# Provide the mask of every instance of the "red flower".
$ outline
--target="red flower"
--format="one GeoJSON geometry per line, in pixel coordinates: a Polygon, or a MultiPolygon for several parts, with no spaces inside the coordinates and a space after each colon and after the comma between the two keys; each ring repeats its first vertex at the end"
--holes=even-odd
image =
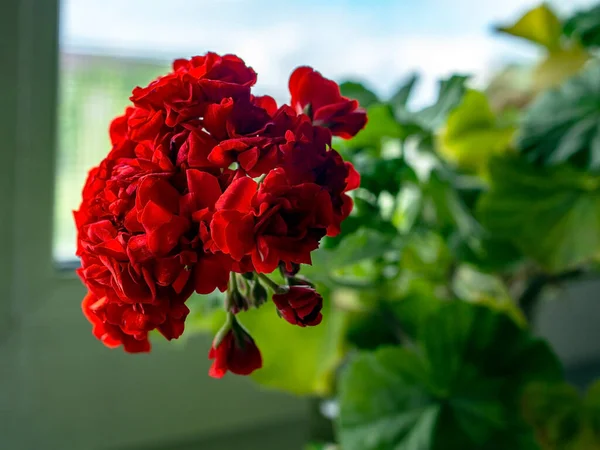
{"type": "Polygon", "coordinates": [[[356,100],[352,100],[341,95],[339,87],[335,82],[323,77],[320,73],[309,67],[303,66],[296,69],[290,77],[289,88],[291,95],[291,105],[298,113],[307,112],[315,125],[322,126],[330,129],[333,135],[348,139],[357,134],[367,123],[366,112],[361,108],[356,100]]]}
{"type": "MultiPolygon", "coordinates": [[[[156,329],[168,340],[181,336],[189,310],[185,303],[194,291],[200,294],[227,289],[231,273],[271,272],[280,264],[292,271],[294,264],[308,263],[324,234],[338,234],[341,221],[350,213],[352,203],[346,192],[358,186],[358,173],[331,148],[332,134],[348,138],[364,125],[364,114],[354,101],[342,97],[336,84],[308,68],[297,69],[291,80],[293,106],[278,106],[270,96],[253,96],[250,90],[256,81],[256,73],[237,56],[209,54],[175,61],[171,72],[144,87],[134,88],[131,98],[133,105],[111,123],[109,131],[112,147],[105,159],[90,172],[82,193],[81,207],[74,214],[77,230],[77,252],[82,266],[76,271],[89,291],[82,304],[84,314],[93,325],[93,334],[109,347],[123,346],[126,352],[150,351],[148,333],[156,329]],[[264,176],[259,184],[252,178],[264,176]]],[[[261,366],[260,354],[248,333],[231,318],[225,335],[217,339],[210,355],[215,360],[210,375],[221,377],[227,369],[244,375],[261,366]]],[[[295,286],[285,301],[278,299],[278,307],[286,319],[300,325],[315,325],[321,319],[319,297],[315,292],[311,302],[306,295],[291,298],[297,290],[295,286]]],[[[254,307],[261,303],[265,293],[256,283],[249,299],[254,307]]],[[[290,285],[301,279],[287,278],[290,285]]]]}
{"type": "Polygon", "coordinates": [[[224,98],[245,99],[250,99],[250,87],[256,83],[256,74],[251,68],[247,67],[241,59],[233,55],[220,56],[214,53],[208,53],[204,56],[196,56],[189,60],[181,59],[175,61],[173,65],[173,72],[157,79],[145,88],[137,87],[132,92],[131,100],[136,106],[156,111],[165,110],[165,124],[172,127],[184,121],[203,116],[211,103],[220,103],[224,98]]]}
{"type": "Polygon", "coordinates": [[[308,286],[295,285],[297,286],[290,286],[288,292],[281,294],[273,294],[273,300],[281,316],[289,323],[303,327],[308,326],[314,326],[320,324],[322,320],[321,310],[323,305],[323,300],[320,294],[314,289],[308,286]]]}
{"type": "Polygon", "coordinates": [[[211,223],[211,229],[214,240],[219,249],[238,261],[247,255],[251,257],[255,270],[260,273],[270,273],[278,266],[279,262],[311,264],[310,253],[318,247],[320,240],[333,220],[330,197],[326,191],[314,183],[291,185],[283,169],[274,169],[266,176],[259,189],[256,182],[250,178],[241,178],[233,182],[216,204],[216,210],[211,223]]]}
{"type": "Polygon", "coordinates": [[[262,367],[262,358],[259,350],[254,341],[247,331],[233,318],[233,324],[219,343],[219,337],[216,338],[209,352],[209,359],[215,359],[209,370],[209,376],[216,378],[222,378],[227,371],[241,375],[248,375],[254,371],[262,367]]]}
{"type": "Polygon", "coordinates": [[[330,195],[334,217],[327,230],[327,236],[336,236],[340,231],[341,222],[350,214],[353,206],[352,199],[345,193],[357,188],[360,183],[360,177],[351,163],[344,161],[337,151],[329,148],[331,143],[331,136],[328,131],[320,127],[315,127],[306,121],[301,123],[294,132],[290,131],[286,132],[286,143],[281,146],[281,164],[288,176],[290,183],[295,184],[306,182],[314,183],[324,188],[330,195]]]}

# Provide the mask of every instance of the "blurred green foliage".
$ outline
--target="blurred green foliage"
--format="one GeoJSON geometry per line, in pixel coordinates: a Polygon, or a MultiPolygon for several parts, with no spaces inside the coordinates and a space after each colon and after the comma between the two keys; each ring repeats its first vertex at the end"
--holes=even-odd
{"type": "MultiPolygon", "coordinates": [[[[336,141],[333,146],[361,172],[361,187],[352,193],[355,207],[338,237],[325,239],[313,258],[313,265],[302,267],[301,273],[317,284],[325,299],[324,322],[316,328],[294,328],[283,322],[268,305],[240,316],[264,354],[264,368],[253,377],[262,385],[291,392],[336,398],[340,406],[335,433],[343,450],[523,449],[580,450],[600,448],[600,385],[594,385],[583,398],[565,382],[559,362],[547,344],[531,335],[529,320],[546,287],[583,275],[596,275],[600,250],[600,68],[589,50],[599,42],[600,20],[597,7],[562,22],[546,4],[529,11],[515,23],[496,28],[502,33],[528,40],[544,50],[540,63],[525,69],[528,83],[514,87],[504,71],[483,91],[473,90],[466,75],[455,75],[440,81],[437,100],[425,108],[412,109],[410,98],[419,76],[410,75],[389,99],[383,99],[355,80],[340,84],[343,94],[356,99],[368,110],[369,124],[351,141],[336,141]]],[[[190,317],[199,329],[215,329],[211,309],[201,302],[190,317]]]]}

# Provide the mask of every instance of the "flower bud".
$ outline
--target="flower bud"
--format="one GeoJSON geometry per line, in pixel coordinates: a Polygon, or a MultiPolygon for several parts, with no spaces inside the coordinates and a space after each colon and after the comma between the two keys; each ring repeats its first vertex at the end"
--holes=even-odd
{"type": "Polygon", "coordinates": [[[225,310],[235,314],[239,313],[240,311],[244,311],[248,310],[249,306],[249,302],[247,298],[237,289],[233,289],[227,292],[225,300],[225,310]]]}
{"type": "Polygon", "coordinates": [[[224,333],[219,333],[215,339],[209,353],[209,359],[215,359],[209,371],[210,376],[216,378],[222,378],[227,371],[241,375],[247,375],[262,367],[262,358],[259,350],[249,333],[239,324],[235,316],[230,315],[226,324],[223,328],[224,333]]]}
{"type": "Polygon", "coordinates": [[[323,301],[322,297],[313,287],[305,286],[290,286],[288,292],[281,294],[277,294],[273,295],[273,300],[281,317],[292,324],[300,326],[314,326],[319,324],[322,320],[322,316],[321,312],[323,301]]]}
{"type": "Polygon", "coordinates": [[[263,304],[267,300],[268,296],[267,290],[265,288],[257,279],[251,284],[249,298],[250,302],[254,307],[258,307],[263,304]]]}

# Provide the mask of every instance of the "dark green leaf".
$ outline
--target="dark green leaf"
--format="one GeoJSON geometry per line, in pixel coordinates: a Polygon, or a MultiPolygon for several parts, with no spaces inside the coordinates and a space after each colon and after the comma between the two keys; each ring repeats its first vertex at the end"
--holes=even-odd
{"type": "Polygon", "coordinates": [[[584,402],[585,413],[591,433],[596,441],[596,442],[600,444],[600,380],[596,380],[588,389],[584,402]]]}
{"type": "Polygon", "coordinates": [[[374,308],[366,311],[361,310],[350,314],[346,338],[351,345],[359,349],[372,350],[384,345],[393,345],[399,343],[398,335],[390,324],[386,323],[386,318],[378,308],[374,308]]]}
{"type": "Polygon", "coordinates": [[[566,383],[534,383],[526,388],[522,401],[524,416],[527,422],[532,425],[543,448],[556,449],[568,448],[570,442],[576,439],[580,432],[583,424],[583,415],[582,402],[579,394],[574,387],[566,383]]]}
{"type": "Polygon", "coordinates": [[[593,64],[579,75],[568,80],[559,89],[550,91],[538,98],[527,111],[517,138],[517,148],[530,161],[548,166],[557,165],[569,161],[581,168],[593,170],[600,170],[600,64],[593,64]]]}
{"type": "Polygon", "coordinates": [[[511,450],[533,449],[531,440],[521,439],[524,424],[515,412],[524,385],[532,380],[547,381],[560,380],[562,376],[559,363],[546,345],[519,327],[506,316],[483,307],[458,301],[445,304],[429,316],[422,328],[421,347],[411,350],[396,347],[379,349],[371,353],[361,353],[352,361],[342,375],[340,383],[340,399],[341,407],[338,431],[342,448],[346,450],[380,450],[413,449],[423,450],[499,448],[497,442],[511,442],[511,450]]]}
{"type": "Polygon", "coordinates": [[[352,158],[356,169],[361,175],[361,188],[365,189],[378,196],[381,192],[386,191],[396,196],[404,181],[414,181],[416,177],[413,170],[408,166],[402,158],[387,159],[375,158],[367,154],[359,154],[352,158]]]}
{"type": "Polygon", "coordinates": [[[570,37],[578,39],[585,47],[596,47],[600,46],[600,4],[587,10],[579,11],[566,21],[563,28],[565,34],[570,37]]]}
{"type": "Polygon", "coordinates": [[[511,241],[527,256],[535,260],[547,271],[555,273],[575,268],[600,255],[600,176],[587,175],[565,166],[545,169],[534,167],[517,158],[496,158],[490,166],[491,184],[490,191],[482,195],[478,207],[478,216],[483,224],[494,236],[511,241]]]}
{"type": "Polygon", "coordinates": [[[463,239],[459,239],[455,242],[451,242],[451,247],[459,260],[472,264],[485,272],[501,272],[513,269],[522,262],[523,258],[522,254],[510,240],[500,238],[494,235],[484,232],[478,240],[476,245],[469,245],[463,239]]]}
{"type": "Polygon", "coordinates": [[[441,305],[440,301],[433,297],[415,294],[410,294],[398,300],[387,304],[387,308],[393,313],[394,319],[405,333],[411,338],[416,339],[422,330],[423,325],[430,315],[437,311],[441,305]]]}
{"type": "Polygon", "coordinates": [[[358,100],[361,107],[366,108],[375,103],[378,103],[379,101],[376,95],[362,84],[358,82],[347,81],[340,84],[341,94],[349,98],[358,100]]]}

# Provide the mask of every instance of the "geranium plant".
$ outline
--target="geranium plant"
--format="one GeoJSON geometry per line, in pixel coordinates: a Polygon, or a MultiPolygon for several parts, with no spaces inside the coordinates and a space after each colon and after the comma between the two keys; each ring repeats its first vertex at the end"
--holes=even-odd
{"type": "Polygon", "coordinates": [[[468,76],[454,75],[440,82],[437,101],[424,109],[412,109],[409,100],[418,76],[409,77],[389,99],[382,99],[358,82],[335,83],[307,66],[296,69],[290,77],[291,104],[278,107],[272,99],[249,94],[257,75],[236,57],[209,55],[175,62],[172,73],[132,92],[133,107],[111,124],[112,152],[90,175],[76,219],[79,232],[80,274],[90,292],[82,304],[97,337],[109,346],[123,345],[126,351],[149,351],[148,333],[155,328],[169,340],[195,331],[216,333],[209,356],[215,360],[210,375],[247,374],[263,386],[333,400],[332,425],[309,449],[340,447],[345,450],[439,449],[584,450],[600,448],[600,390],[596,382],[583,394],[567,382],[560,363],[550,346],[529,328],[547,288],[597,274],[600,246],[600,64],[594,56],[600,41],[600,6],[562,21],[547,5],[530,10],[515,23],[496,30],[541,47],[543,58],[533,67],[508,67],[483,90],[472,89],[468,76]]]}
{"type": "Polygon", "coordinates": [[[78,233],[78,255],[83,266],[77,271],[89,291],[83,302],[83,312],[93,325],[94,335],[109,347],[123,346],[128,353],[150,351],[149,332],[156,329],[168,340],[181,336],[189,310],[185,303],[193,293],[208,294],[215,290],[228,292],[223,303],[227,315],[208,355],[214,362],[209,375],[221,378],[227,370],[246,375],[262,366],[261,355],[252,337],[239,321],[236,314],[264,303],[271,288],[278,313],[292,325],[315,326],[321,321],[322,298],[310,282],[295,276],[300,264],[308,264],[323,237],[339,235],[341,222],[351,213],[352,201],[346,192],[358,187],[359,177],[351,163],[345,163],[331,145],[332,135],[350,138],[366,125],[366,115],[356,101],[342,96],[337,85],[306,66],[296,69],[290,78],[291,104],[278,107],[272,97],[251,95],[258,75],[237,56],[210,53],[187,60],[175,60],[172,72],[131,93],[132,106],[110,124],[110,134],[113,147],[106,158],[89,175],[83,191],[83,201],[75,216],[78,233]],[[266,275],[280,268],[285,275],[285,284],[278,284],[266,275]]]}

